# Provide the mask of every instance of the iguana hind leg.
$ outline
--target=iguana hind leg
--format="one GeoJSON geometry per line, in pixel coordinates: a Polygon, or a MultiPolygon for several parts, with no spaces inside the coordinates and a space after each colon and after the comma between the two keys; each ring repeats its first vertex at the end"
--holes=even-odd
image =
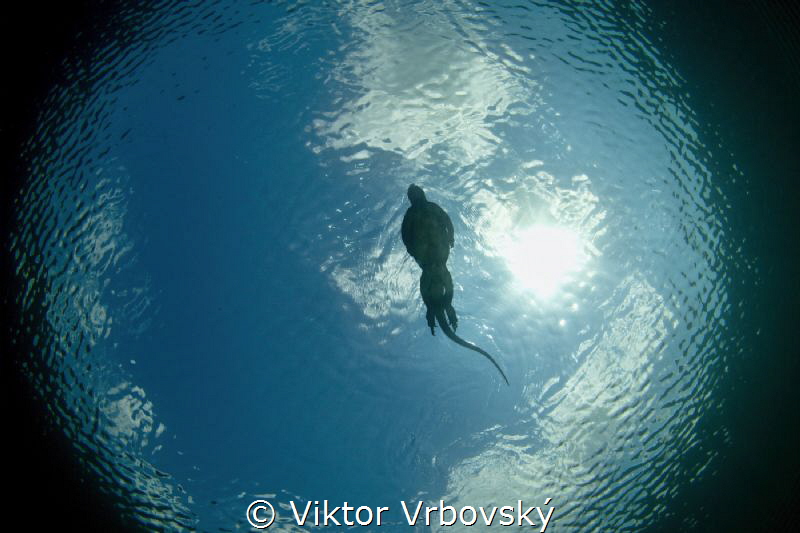
{"type": "Polygon", "coordinates": [[[435,330],[434,332],[435,324],[435,315],[434,311],[432,307],[428,307],[426,315],[427,323],[428,325],[431,330],[431,334],[435,336],[435,330]]]}
{"type": "Polygon", "coordinates": [[[457,327],[458,322],[456,312],[452,305],[449,305],[445,308],[448,320],[448,321],[453,331],[455,331],[457,327]]]}

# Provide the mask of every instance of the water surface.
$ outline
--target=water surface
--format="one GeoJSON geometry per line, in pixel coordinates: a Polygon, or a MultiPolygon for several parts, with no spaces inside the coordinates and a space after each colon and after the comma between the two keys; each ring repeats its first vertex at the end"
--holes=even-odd
{"type": "Polygon", "coordinates": [[[697,117],[685,81],[653,38],[658,19],[645,2],[580,4],[538,1],[507,8],[462,1],[349,2],[323,4],[289,2],[267,5],[215,2],[124,11],[108,20],[88,58],[67,62],[68,81],[52,90],[25,154],[32,161],[12,242],[17,278],[28,282],[17,302],[24,318],[18,332],[33,331],[36,347],[24,369],[102,492],[119,495],[119,513],[148,528],[215,530],[244,528],[247,503],[265,496],[280,510],[277,527],[292,528],[290,504],[324,499],[392,508],[382,531],[406,529],[399,501],[444,501],[456,507],[551,503],[556,512],[548,531],[637,530],[666,523],[689,530],[699,519],[674,507],[683,492],[720,468],[731,442],[724,422],[708,419],[726,408],[720,380],[759,332],[730,327],[747,317],[741,289],[758,285],[754,259],[736,236],[730,190],[747,177],[697,117]],[[414,181],[452,216],[457,240],[450,259],[461,335],[493,353],[511,379],[508,388],[483,358],[427,331],[416,268],[399,239],[407,185],[414,181]]]}

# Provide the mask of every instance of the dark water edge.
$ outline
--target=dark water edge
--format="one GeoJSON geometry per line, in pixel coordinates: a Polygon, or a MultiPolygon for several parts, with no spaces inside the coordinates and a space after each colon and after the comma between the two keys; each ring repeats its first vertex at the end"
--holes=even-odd
{"type": "MultiPolygon", "coordinates": [[[[799,198],[800,161],[795,153],[800,143],[798,93],[798,27],[797,8],[745,2],[653,2],[656,18],[666,22],[658,31],[659,44],[686,81],[700,122],[710,125],[704,135],[716,136],[734,155],[744,174],[752,177],[746,188],[748,197],[737,196],[738,184],[725,191],[734,203],[745,208],[740,219],[750,223],[734,228],[747,243],[746,253],[758,258],[764,281],[763,292],[730,299],[750,302],[758,321],[738,324],[740,328],[762,329],[749,356],[737,358],[721,385],[728,399],[726,412],[706,422],[710,428],[726,426],[735,445],[725,450],[723,462],[714,476],[706,476],[681,494],[674,516],[696,516],[696,531],[730,531],[739,529],[785,531],[795,530],[800,519],[798,496],[800,489],[800,419],[796,410],[800,403],[800,363],[797,357],[795,311],[800,293],[800,242],[794,198],[799,198]]],[[[31,400],[31,388],[19,379],[17,364],[28,350],[25,346],[7,344],[12,321],[5,322],[0,375],[6,431],[6,482],[13,496],[6,503],[10,516],[35,518],[47,514],[51,526],[78,526],[84,530],[127,531],[116,514],[113,499],[92,493],[91,481],[69,455],[69,445],[57,431],[47,427],[45,415],[31,400]]],[[[18,159],[18,145],[27,137],[36,113],[36,102],[58,78],[60,59],[65,50],[80,53],[78,32],[114,8],[114,3],[70,2],[46,7],[24,7],[6,21],[13,29],[3,32],[3,63],[16,81],[3,87],[0,132],[4,179],[0,180],[2,209],[2,302],[8,314],[16,292],[6,237],[12,211],[14,194],[24,178],[24,162],[18,159]]],[[[661,524],[652,531],[675,530],[677,524],[661,524]]]]}
{"type": "Polygon", "coordinates": [[[73,527],[86,531],[129,531],[130,525],[123,522],[111,497],[95,493],[93,480],[75,459],[72,445],[59,429],[52,427],[46,412],[34,399],[34,387],[23,378],[18,366],[32,347],[11,343],[12,330],[18,312],[13,303],[18,289],[13,262],[9,254],[9,230],[13,219],[14,199],[26,178],[26,163],[20,156],[20,147],[32,132],[40,103],[52,86],[63,79],[62,59],[66,54],[80,55],[87,45],[87,38],[81,32],[117,9],[121,2],[95,2],[80,0],[74,2],[43,5],[18,3],[5,14],[0,39],[0,50],[5,80],[0,91],[2,110],[0,117],[0,148],[2,155],[2,178],[0,184],[0,273],[3,326],[0,338],[0,388],[6,457],[4,461],[3,476],[9,495],[5,502],[5,519],[27,524],[31,529],[73,527]]]}
{"type": "Polygon", "coordinates": [[[800,244],[797,209],[793,199],[798,198],[800,165],[796,147],[800,144],[800,107],[797,102],[800,91],[800,9],[797,4],[772,2],[657,2],[654,6],[656,18],[666,21],[659,36],[694,96],[693,107],[700,121],[718,129],[719,141],[736,156],[744,174],[752,177],[746,187],[732,186],[727,191],[734,203],[745,209],[735,230],[747,242],[748,252],[758,258],[764,281],[761,292],[741,296],[754,307],[750,320],[738,327],[762,330],[748,356],[735,358],[735,366],[723,381],[720,395],[728,397],[727,411],[708,425],[723,425],[730,430],[730,441],[737,444],[725,450],[725,462],[715,476],[706,476],[681,495],[682,509],[673,509],[678,515],[697,514],[699,531],[734,531],[746,526],[754,530],[793,531],[800,528],[800,420],[796,407],[800,404],[796,311],[800,289],[800,244]],[[749,194],[742,199],[742,188],[749,194]]]}

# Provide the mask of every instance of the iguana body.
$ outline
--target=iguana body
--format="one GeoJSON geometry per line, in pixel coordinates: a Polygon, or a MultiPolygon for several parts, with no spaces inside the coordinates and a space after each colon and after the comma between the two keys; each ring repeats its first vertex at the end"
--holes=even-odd
{"type": "Polygon", "coordinates": [[[412,184],[407,191],[411,206],[407,210],[402,223],[402,239],[407,250],[422,269],[420,280],[420,292],[427,309],[426,316],[428,326],[435,335],[436,320],[449,338],[462,346],[482,354],[492,362],[508,384],[505,374],[491,355],[477,346],[462,339],[455,334],[457,326],[457,318],[455,310],[452,305],[453,287],[452,279],[446,265],[450,250],[454,245],[454,232],[451,219],[441,207],[427,200],[422,189],[412,184]]]}

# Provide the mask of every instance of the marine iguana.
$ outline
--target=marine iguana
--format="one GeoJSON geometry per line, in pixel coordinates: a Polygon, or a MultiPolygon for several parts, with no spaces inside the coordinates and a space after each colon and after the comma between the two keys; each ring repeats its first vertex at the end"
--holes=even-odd
{"type": "Polygon", "coordinates": [[[408,252],[423,270],[420,279],[420,292],[427,309],[426,320],[433,336],[437,319],[444,334],[458,344],[481,354],[490,360],[500,373],[508,385],[508,379],[494,358],[484,350],[456,335],[457,321],[456,312],[452,305],[453,291],[452,279],[446,265],[450,250],[454,245],[454,231],[451,219],[440,206],[426,199],[424,191],[413,183],[408,189],[407,195],[411,205],[404,214],[401,233],[403,242],[408,252]]]}

